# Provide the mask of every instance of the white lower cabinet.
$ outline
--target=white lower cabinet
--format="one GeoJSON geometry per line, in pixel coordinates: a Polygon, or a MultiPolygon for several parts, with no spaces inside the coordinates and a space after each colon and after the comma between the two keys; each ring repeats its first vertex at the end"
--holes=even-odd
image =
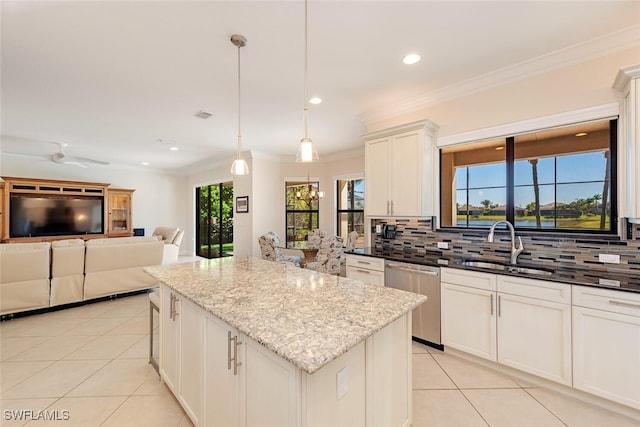
{"type": "Polygon", "coordinates": [[[564,384],[571,385],[571,323],[570,286],[559,283],[470,271],[442,268],[442,340],[444,345],[564,384]]]}
{"type": "Polygon", "coordinates": [[[346,259],[346,277],[372,284],[383,286],[384,284],[384,259],[350,254],[347,254],[346,259]]]}
{"type": "Polygon", "coordinates": [[[497,298],[497,362],[557,382],[571,386],[572,382],[571,355],[571,293],[570,286],[560,283],[498,275],[497,280],[498,289],[497,298]]]}
{"type": "Polygon", "coordinates": [[[581,390],[639,409],[640,409],[640,295],[628,292],[616,291],[573,285],[573,355],[574,387],[581,390]]]}
{"type": "Polygon", "coordinates": [[[496,336],[496,276],[491,274],[445,268],[441,268],[441,338],[444,345],[472,354],[479,357],[495,361],[497,357],[496,336]]]}
{"type": "Polygon", "coordinates": [[[204,354],[204,311],[178,294],[163,286],[161,290],[160,352],[160,373],[162,378],[177,398],[194,424],[198,425],[203,416],[204,392],[204,358],[191,356],[204,354]]]}
{"type": "Polygon", "coordinates": [[[208,425],[213,425],[213,419],[219,426],[239,426],[240,408],[239,410],[240,382],[238,375],[238,367],[235,367],[234,354],[240,347],[231,339],[238,336],[237,331],[213,316],[207,316],[206,328],[205,368],[206,412],[205,419],[208,425]]]}
{"type": "Polygon", "coordinates": [[[175,394],[179,392],[179,324],[177,313],[176,305],[179,305],[179,300],[176,302],[177,294],[165,287],[161,287],[160,327],[160,358],[159,369],[162,379],[175,394]]]}

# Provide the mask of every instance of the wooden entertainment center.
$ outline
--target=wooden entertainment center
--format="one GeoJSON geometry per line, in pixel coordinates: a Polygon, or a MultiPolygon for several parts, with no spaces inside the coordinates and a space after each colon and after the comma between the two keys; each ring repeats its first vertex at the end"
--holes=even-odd
{"type": "Polygon", "coordinates": [[[49,180],[11,177],[2,177],[0,183],[0,239],[3,243],[12,242],[36,242],[75,238],[89,239],[94,238],[132,236],[133,232],[132,225],[132,198],[134,190],[130,189],[110,188],[110,184],[74,181],[49,180]],[[17,237],[11,235],[11,198],[20,198],[47,199],[66,200],[102,200],[102,232],[89,232],[82,234],[75,232],[67,234],[58,234],[32,236],[28,235],[17,237]]]}

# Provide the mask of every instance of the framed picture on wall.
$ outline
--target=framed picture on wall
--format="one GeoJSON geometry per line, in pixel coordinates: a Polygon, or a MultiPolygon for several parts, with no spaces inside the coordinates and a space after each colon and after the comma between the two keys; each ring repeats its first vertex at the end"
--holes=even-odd
{"type": "Polygon", "coordinates": [[[236,197],[236,212],[239,213],[248,213],[249,211],[248,201],[249,197],[247,196],[239,196],[241,197],[236,197]]]}

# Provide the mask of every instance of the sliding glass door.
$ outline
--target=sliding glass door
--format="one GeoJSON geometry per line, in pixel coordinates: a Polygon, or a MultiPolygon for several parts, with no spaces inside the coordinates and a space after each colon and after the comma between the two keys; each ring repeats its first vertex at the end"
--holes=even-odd
{"type": "Polygon", "coordinates": [[[226,182],[196,188],[196,255],[207,258],[215,258],[233,255],[233,182],[226,182]]]}

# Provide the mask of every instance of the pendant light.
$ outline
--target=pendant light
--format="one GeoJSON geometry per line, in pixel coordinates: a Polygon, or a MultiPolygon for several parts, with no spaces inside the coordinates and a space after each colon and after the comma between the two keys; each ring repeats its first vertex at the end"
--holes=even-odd
{"type": "Polygon", "coordinates": [[[304,11],[305,15],[304,28],[304,43],[305,47],[304,56],[304,98],[303,121],[303,138],[301,139],[297,149],[296,162],[312,162],[318,160],[318,154],[312,141],[309,137],[308,127],[308,47],[307,0],[305,0],[305,6],[304,11]]]}
{"type": "Polygon", "coordinates": [[[241,96],[240,73],[240,48],[246,45],[246,39],[243,35],[233,34],[230,39],[231,43],[238,48],[238,115],[237,156],[231,166],[231,174],[236,176],[249,174],[249,168],[247,163],[242,154],[241,118],[241,96]]]}

